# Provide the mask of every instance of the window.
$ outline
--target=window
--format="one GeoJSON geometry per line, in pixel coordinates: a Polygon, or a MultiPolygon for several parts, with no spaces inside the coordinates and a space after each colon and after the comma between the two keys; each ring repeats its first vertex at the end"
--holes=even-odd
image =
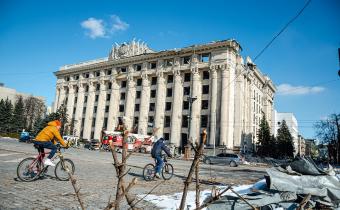
{"type": "Polygon", "coordinates": [[[188,87],[184,87],[183,90],[183,94],[186,95],[190,95],[190,86],[186,86],[188,87]]]}
{"type": "Polygon", "coordinates": [[[124,105],[119,105],[119,112],[124,112],[124,105]]]}
{"type": "Polygon", "coordinates": [[[86,107],[83,107],[83,114],[87,113],[86,112],[86,107]]]}
{"type": "Polygon", "coordinates": [[[167,111],[171,110],[171,102],[166,102],[165,110],[167,111]]]}
{"type": "Polygon", "coordinates": [[[136,97],[138,100],[141,96],[141,91],[136,91],[136,97]]]}
{"type": "Polygon", "coordinates": [[[203,80],[208,80],[210,75],[209,76],[209,72],[207,71],[203,71],[203,80]]]}
{"type": "Polygon", "coordinates": [[[157,65],[157,63],[155,62],[150,62],[150,69],[156,69],[157,65]]]}
{"type": "Polygon", "coordinates": [[[183,57],[182,60],[182,64],[189,64],[191,59],[191,57],[189,56],[185,56],[187,57],[183,57]]]}
{"type": "Polygon", "coordinates": [[[75,97],[74,102],[76,105],[77,101],[77,97],[75,97]]]}
{"type": "Polygon", "coordinates": [[[136,64],[135,67],[135,71],[141,71],[142,69],[142,64],[136,64]]]}
{"type": "Polygon", "coordinates": [[[73,115],[74,115],[76,111],[76,107],[74,107],[73,110],[73,115]]]}
{"type": "Polygon", "coordinates": [[[110,101],[111,95],[112,94],[107,94],[106,97],[106,101],[110,101]]]}
{"type": "Polygon", "coordinates": [[[169,140],[170,138],[170,137],[169,133],[164,133],[164,138],[165,140],[169,140]]]}
{"type": "Polygon", "coordinates": [[[120,71],[124,73],[127,72],[127,67],[120,67],[120,71]]]}
{"type": "Polygon", "coordinates": [[[109,106],[105,106],[105,113],[108,113],[109,111],[109,106]]]}
{"type": "Polygon", "coordinates": [[[91,134],[91,139],[95,138],[94,137],[94,131],[92,131],[91,134]]]}
{"type": "Polygon", "coordinates": [[[204,62],[206,63],[209,62],[210,58],[210,54],[208,53],[203,54],[201,56],[201,60],[199,61],[204,62]]]}
{"type": "Polygon", "coordinates": [[[88,92],[89,91],[89,87],[88,84],[85,88],[85,92],[88,92]]]}
{"type": "Polygon", "coordinates": [[[165,119],[164,123],[164,127],[170,127],[171,122],[170,117],[171,116],[165,116],[165,117],[164,121],[165,119]]]}
{"type": "Polygon", "coordinates": [[[103,127],[106,128],[107,128],[108,118],[106,116],[104,119],[103,127]]]}
{"type": "Polygon", "coordinates": [[[137,79],[137,86],[141,86],[142,84],[142,79],[137,79]]]}
{"type": "Polygon", "coordinates": [[[77,74],[78,75],[74,75],[74,80],[79,80],[79,75],[77,74]]]}
{"type": "Polygon", "coordinates": [[[183,110],[188,110],[189,108],[189,102],[187,101],[183,101],[183,110]]]}
{"type": "Polygon", "coordinates": [[[84,101],[84,103],[87,103],[88,96],[85,96],[84,101]]]}
{"type": "Polygon", "coordinates": [[[140,110],[140,104],[135,104],[135,112],[139,112],[140,110]]]}
{"type": "Polygon", "coordinates": [[[126,87],[127,83],[127,81],[121,81],[121,87],[124,88],[126,87]]]}
{"type": "Polygon", "coordinates": [[[173,75],[168,75],[168,79],[167,82],[169,83],[173,83],[173,75]]]}
{"type": "Polygon", "coordinates": [[[97,113],[97,106],[94,106],[93,113],[97,113]]]}
{"type": "Polygon", "coordinates": [[[122,92],[120,95],[120,99],[123,100],[125,100],[125,92],[122,92]]]}
{"type": "Polygon", "coordinates": [[[134,124],[137,125],[138,125],[139,121],[139,118],[138,117],[134,117],[134,124]]]}
{"type": "Polygon", "coordinates": [[[205,94],[209,94],[209,85],[203,85],[202,89],[202,93],[205,94]]]}
{"type": "Polygon", "coordinates": [[[187,115],[182,115],[182,127],[184,128],[188,128],[188,119],[187,115]]]}
{"type": "Polygon", "coordinates": [[[84,73],[84,77],[87,78],[89,78],[90,74],[89,76],[89,73],[84,73]]]}
{"type": "Polygon", "coordinates": [[[67,75],[65,78],[65,81],[69,81],[70,79],[69,75],[68,77],[67,75]]]}
{"type": "MultiPolygon", "coordinates": [[[[92,123],[92,127],[95,127],[96,119],[97,118],[93,118],[92,123]]],[[[93,137],[92,136],[92,138],[93,138],[93,137]]]]}
{"type": "Polygon", "coordinates": [[[156,90],[154,89],[155,90],[151,90],[151,95],[150,93],[151,97],[151,98],[155,98],[156,96],[156,90]]]}
{"type": "Polygon", "coordinates": [[[174,64],[173,59],[168,59],[166,60],[165,61],[165,65],[166,67],[170,67],[173,66],[173,62],[174,64]]]}
{"type": "Polygon", "coordinates": [[[95,95],[95,102],[98,102],[99,96],[100,95],[95,95]]]}
{"type": "Polygon", "coordinates": [[[107,89],[110,90],[111,90],[112,86],[112,83],[110,81],[107,86],[107,89]]]}
{"type": "Polygon", "coordinates": [[[208,109],[209,103],[209,101],[207,100],[202,100],[202,103],[201,108],[204,109],[208,109]]]}
{"type": "Polygon", "coordinates": [[[96,84],[96,91],[99,91],[100,89],[100,84],[96,84]]]}
{"type": "Polygon", "coordinates": [[[68,102],[68,95],[65,99],[65,104],[69,103],[68,102]]]}
{"type": "Polygon", "coordinates": [[[150,103],[149,110],[150,111],[155,111],[155,103],[150,103]]]}
{"type": "Polygon", "coordinates": [[[111,75],[112,74],[112,70],[107,70],[106,75],[111,75]]]}
{"type": "Polygon", "coordinates": [[[84,127],[85,119],[86,118],[82,118],[81,125],[81,127],[84,127]]]}
{"type": "Polygon", "coordinates": [[[208,127],[208,115],[201,115],[201,127],[206,128],[208,127]]]}
{"type": "Polygon", "coordinates": [[[157,83],[157,77],[152,77],[151,85],[156,85],[157,83]]]}
{"type": "Polygon", "coordinates": [[[172,88],[167,88],[167,97],[172,97],[172,88]]]}
{"type": "Polygon", "coordinates": [[[95,73],[96,77],[99,77],[100,75],[100,71],[96,71],[95,73]]]}
{"type": "Polygon", "coordinates": [[[153,116],[149,116],[148,119],[148,123],[153,123],[154,121],[154,117],[153,116]]]}
{"type": "Polygon", "coordinates": [[[185,73],[184,78],[184,82],[188,82],[191,81],[191,73],[185,73]]]}
{"type": "Polygon", "coordinates": [[[76,86],[75,91],[75,93],[78,93],[79,92],[79,88],[80,87],[76,86]]]}

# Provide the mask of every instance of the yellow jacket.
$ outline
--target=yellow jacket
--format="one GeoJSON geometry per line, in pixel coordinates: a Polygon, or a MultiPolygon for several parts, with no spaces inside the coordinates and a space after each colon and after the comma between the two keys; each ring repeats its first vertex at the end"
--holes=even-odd
{"type": "Polygon", "coordinates": [[[52,121],[48,123],[48,126],[47,126],[41,131],[39,133],[36,137],[35,140],[41,142],[46,142],[50,141],[54,142],[54,138],[55,138],[60,142],[62,146],[66,147],[67,145],[62,138],[56,126],[57,126],[56,122],[54,121],[52,121]]]}

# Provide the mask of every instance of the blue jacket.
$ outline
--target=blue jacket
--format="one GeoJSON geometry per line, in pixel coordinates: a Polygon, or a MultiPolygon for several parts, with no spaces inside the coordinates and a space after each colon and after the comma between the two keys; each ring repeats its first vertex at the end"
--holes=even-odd
{"type": "Polygon", "coordinates": [[[151,155],[153,158],[160,157],[161,157],[162,153],[163,150],[167,155],[171,157],[171,154],[169,150],[165,145],[164,143],[164,139],[162,138],[160,138],[153,146],[152,150],[151,151],[151,155]]]}

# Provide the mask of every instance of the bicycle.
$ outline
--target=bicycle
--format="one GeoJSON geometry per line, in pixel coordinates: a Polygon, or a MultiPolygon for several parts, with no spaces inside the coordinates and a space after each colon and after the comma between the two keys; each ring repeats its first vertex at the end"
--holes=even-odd
{"type": "MultiPolygon", "coordinates": [[[[167,160],[166,156],[165,155],[162,157],[164,162],[161,173],[164,180],[168,180],[171,179],[174,173],[174,170],[172,164],[168,163],[167,160]]],[[[146,165],[143,169],[143,176],[144,180],[149,181],[151,181],[155,179],[155,168],[156,162],[155,160],[155,164],[150,163],[146,165]]]]}
{"type": "MultiPolygon", "coordinates": [[[[43,162],[44,156],[50,153],[48,152],[41,152],[42,148],[39,146],[34,144],[34,148],[36,148],[39,153],[37,157],[29,157],[24,159],[18,164],[17,169],[17,175],[19,179],[26,182],[30,182],[36,180],[41,177],[45,175],[49,166],[45,166],[43,162]]],[[[72,160],[63,157],[60,144],[57,144],[57,151],[55,156],[50,161],[57,161],[58,157],[60,160],[56,165],[54,171],[56,178],[61,181],[69,181],[70,177],[69,173],[73,175],[75,170],[75,166],[72,160]]]]}

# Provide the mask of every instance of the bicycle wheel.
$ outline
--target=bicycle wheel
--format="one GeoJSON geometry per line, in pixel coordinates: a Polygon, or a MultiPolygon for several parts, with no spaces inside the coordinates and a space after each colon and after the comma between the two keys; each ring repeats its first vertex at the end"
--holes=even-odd
{"type": "Polygon", "coordinates": [[[143,176],[144,180],[149,181],[153,180],[155,176],[155,167],[154,165],[150,163],[151,164],[148,164],[144,167],[143,172],[143,176]]]}
{"type": "Polygon", "coordinates": [[[41,172],[43,166],[41,164],[36,158],[31,157],[23,159],[18,165],[17,170],[17,175],[20,180],[27,182],[33,181],[38,178],[41,172]]]}
{"type": "Polygon", "coordinates": [[[171,164],[167,163],[165,163],[164,167],[162,169],[162,177],[166,180],[168,180],[172,178],[174,172],[173,167],[171,164]]]}
{"type": "Polygon", "coordinates": [[[62,159],[64,160],[60,160],[57,164],[54,172],[57,179],[61,181],[68,181],[70,178],[69,174],[70,172],[72,176],[73,175],[75,170],[75,166],[72,160],[68,159],[62,159]]]}

